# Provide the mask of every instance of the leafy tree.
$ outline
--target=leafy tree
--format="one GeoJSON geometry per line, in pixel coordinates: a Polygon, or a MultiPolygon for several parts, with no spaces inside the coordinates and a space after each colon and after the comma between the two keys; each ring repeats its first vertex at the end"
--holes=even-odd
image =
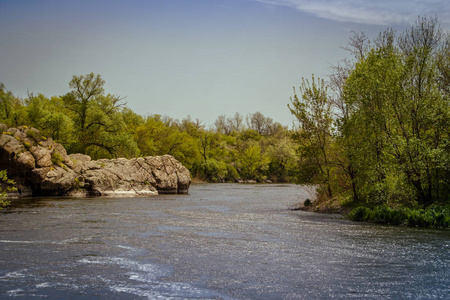
{"type": "Polygon", "coordinates": [[[439,76],[440,89],[444,94],[449,95],[450,91],[450,34],[446,34],[443,38],[444,39],[440,51],[438,51],[437,65],[439,72],[438,78],[439,76]]]}
{"type": "Polygon", "coordinates": [[[293,137],[300,145],[299,150],[299,154],[305,161],[303,162],[309,165],[309,170],[314,176],[311,181],[325,185],[328,196],[332,198],[331,181],[331,175],[332,163],[330,153],[332,138],[332,118],[331,101],[329,101],[327,94],[327,88],[323,80],[319,79],[316,80],[313,75],[311,82],[304,79],[300,88],[301,98],[296,94],[294,88],[294,97],[288,106],[291,112],[298,120],[299,127],[293,137]]]}
{"type": "Polygon", "coordinates": [[[27,124],[36,128],[39,129],[44,136],[53,138],[64,144],[68,144],[73,138],[72,127],[73,129],[73,122],[64,112],[63,104],[61,98],[57,97],[53,97],[50,99],[39,93],[36,97],[31,93],[26,101],[26,110],[28,118],[27,124]]]}
{"type": "Polygon", "coordinates": [[[123,107],[121,114],[122,114],[122,118],[124,122],[128,132],[133,132],[136,128],[144,123],[144,117],[136,113],[126,106],[124,109],[123,107]]]}
{"type": "Polygon", "coordinates": [[[259,145],[252,145],[244,150],[244,151],[240,153],[238,163],[239,168],[244,178],[251,179],[260,179],[266,170],[268,170],[269,161],[268,157],[263,154],[259,145]]]}
{"type": "Polygon", "coordinates": [[[440,45],[442,36],[435,19],[429,20],[423,18],[399,37],[397,45],[393,31],[387,31],[381,34],[374,46],[370,48],[362,59],[357,63],[343,86],[343,99],[348,110],[348,115],[339,119],[340,143],[345,152],[345,156],[352,160],[354,175],[353,181],[361,198],[372,203],[391,203],[403,205],[413,205],[416,200],[422,205],[428,205],[436,201],[447,199],[449,194],[448,185],[447,160],[444,156],[449,134],[449,107],[448,94],[442,86],[438,66],[445,56],[440,45]]]}
{"type": "Polygon", "coordinates": [[[270,161],[267,175],[269,176],[272,181],[279,181],[284,182],[289,181],[296,176],[297,172],[296,170],[298,158],[296,152],[297,147],[293,140],[286,133],[283,137],[278,137],[272,141],[268,141],[271,143],[266,147],[266,152],[268,157],[270,161]]]}
{"type": "Polygon", "coordinates": [[[26,115],[23,108],[23,104],[21,100],[15,97],[11,92],[6,90],[4,84],[0,82],[0,121],[10,126],[16,127],[25,124],[26,115]]]}
{"type": "Polygon", "coordinates": [[[5,87],[3,83],[0,83],[0,104],[1,110],[0,110],[2,122],[9,122],[14,112],[14,98],[15,98],[12,93],[12,92],[5,90],[5,87]]]}
{"type": "MultiPolygon", "coordinates": [[[[73,77],[69,84],[72,91],[64,96],[63,99],[66,108],[75,114],[76,124],[78,128],[79,132],[83,133],[92,125],[88,122],[89,112],[90,109],[99,97],[104,95],[104,87],[105,82],[99,74],[90,73],[85,76],[82,75],[73,77]]],[[[115,104],[120,100],[116,99],[115,104]]]]}
{"type": "Polygon", "coordinates": [[[165,122],[162,117],[158,115],[154,115],[146,118],[147,119],[134,130],[134,139],[143,156],[149,156],[169,154],[173,156],[189,168],[191,168],[198,159],[198,154],[196,138],[191,136],[185,131],[180,131],[180,124],[174,120],[165,118],[165,122]]]}
{"type": "Polygon", "coordinates": [[[130,134],[124,131],[125,127],[125,123],[123,119],[122,109],[123,105],[119,97],[104,93],[104,80],[98,75],[91,73],[84,76],[74,76],[69,84],[72,91],[62,97],[63,102],[73,121],[75,126],[74,130],[77,137],[76,141],[68,146],[70,152],[80,152],[89,154],[95,158],[100,157],[115,157],[119,156],[132,157],[138,155],[138,148],[130,134]]]}
{"type": "Polygon", "coordinates": [[[188,116],[182,120],[180,125],[179,126],[179,130],[186,133],[195,138],[201,137],[200,136],[205,129],[205,127],[199,119],[193,120],[192,120],[190,116],[188,116]]]}

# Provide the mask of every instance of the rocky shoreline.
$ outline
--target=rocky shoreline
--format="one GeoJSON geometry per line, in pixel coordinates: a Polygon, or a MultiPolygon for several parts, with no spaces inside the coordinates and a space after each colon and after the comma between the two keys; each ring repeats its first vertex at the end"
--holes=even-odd
{"type": "Polygon", "coordinates": [[[191,180],[189,171],[183,165],[170,155],[129,159],[124,158],[92,160],[89,156],[81,154],[74,154],[68,155],[64,147],[50,138],[43,137],[37,129],[24,126],[16,128],[9,128],[4,124],[0,124],[0,170],[7,169],[8,177],[15,180],[17,191],[7,194],[13,197],[46,196],[128,196],[170,194],[184,194],[188,193],[191,180]]]}

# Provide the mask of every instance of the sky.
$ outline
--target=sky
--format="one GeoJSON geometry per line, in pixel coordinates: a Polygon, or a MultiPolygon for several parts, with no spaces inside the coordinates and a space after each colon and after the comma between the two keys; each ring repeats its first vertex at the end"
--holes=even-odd
{"type": "Polygon", "coordinates": [[[292,125],[293,119],[287,106],[294,93],[292,88],[300,86],[302,78],[320,77],[326,79],[331,72],[331,67],[350,55],[343,49],[353,32],[363,31],[373,39],[381,31],[390,27],[401,33],[417,21],[418,16],[437,16],[441,26],[447,32],[450,28],[450,0],[336,0],[92,0],[0,0],[0,82],[17,97],[26,98],[29,93],[41,93],[48,97],[63,95],[70,91],[69,83],[73,75],[100,74],[105,81],[106,92],[123,98],[129,108],[144,116],[155,114],[166,115],[180,120],[188,116],[199,120],[206,126],[211,126],[219,115],[233,116],[237,111],[243,115],[259,112],[286,126],[292,125]]]}

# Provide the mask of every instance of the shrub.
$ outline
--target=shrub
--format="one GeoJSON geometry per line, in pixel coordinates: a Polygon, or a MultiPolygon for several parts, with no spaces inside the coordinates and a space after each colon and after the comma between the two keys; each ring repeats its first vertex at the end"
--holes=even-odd
{"type": "Polygon", "coordinates": [[[31,137],[35,142],[38,142],[40,140],[40,136],[39,132],[34,129],[28,129],[26,132],[27,136],[31,137]]]}
{"type": "Polygon", "coordinates": [[[216,159],[208,159],[206,163],[202,163],[200,166],[199,171],[203,174],[204,178],[208,180],[208,181],[217,182],[223,182],[228,174],[227,171],[227,166],[224,162],[215,160],[216,159]]]}
{"type": "Polygon", "coordinates": [[[229,164],[226,164],[226,181],[230,181],[233,182],[240,178],[239,174],[233,165],[229,164]]]}
{"type": "Polygon", "coordinates": [[[393,209],[386,206],[377,206],[372,209],[362,206],[353,210],[347,215],[350,220],[361,222],[369,222],[396,225],[404,225],[412,227],[433,228],[450,228],[450,209],[439,207],[433,207],[425,209],[421,209],[399,208],[393,209]]]}
{"type": "Polygon", "coordinates": [[[369,208],[363,207],[361,206],[351,211],[348,216],[349,219],[354,221],[361,222],[365,222],[369,220],[370,219],[371,211],[369,208]]]}
{"type": "Polygon", "coordinates": [[[79,191],[83,189],[82,188],[84,185],[82,181],[79,178],[75,178],[74,183],[74,188],[79,191]]]}
{"type": "Polygon", "coordinates": [[[55,165],[61,166],[63,161],[63,157],[62,156],[58,151],[54,151],[52,154],[52,163],[55,165]]]}
{"type": "Polygon", "coordinates": [[[0,173],[0,182],[1,182],[7,185],[6,189],[0,189],[0,210],[9,205],[10,205],[10,201],[5,200],[5,198],[7,195],[7,191],[13,191],[17,189],[14,187],[15,183],[14,180],[8,179],[6,170],[1,170],[0,173]]]}

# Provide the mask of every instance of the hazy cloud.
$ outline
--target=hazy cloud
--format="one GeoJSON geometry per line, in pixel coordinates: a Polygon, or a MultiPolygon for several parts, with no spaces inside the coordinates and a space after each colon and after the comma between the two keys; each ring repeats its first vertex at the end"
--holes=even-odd
{"type": "Polygon", "coordinates": [[[374,1],[364,0],[256,0],[256,1],[272,5],[280,5],[292,7],[300,11],[309,13],[325,19],[338,21],[377,25],[392,25],[409,24],[415,22],[419,15],[431,17],[438,16],[441,23],[449,24],[450,16],[450,4],[449,0],[378,0],[374,1]]]}

